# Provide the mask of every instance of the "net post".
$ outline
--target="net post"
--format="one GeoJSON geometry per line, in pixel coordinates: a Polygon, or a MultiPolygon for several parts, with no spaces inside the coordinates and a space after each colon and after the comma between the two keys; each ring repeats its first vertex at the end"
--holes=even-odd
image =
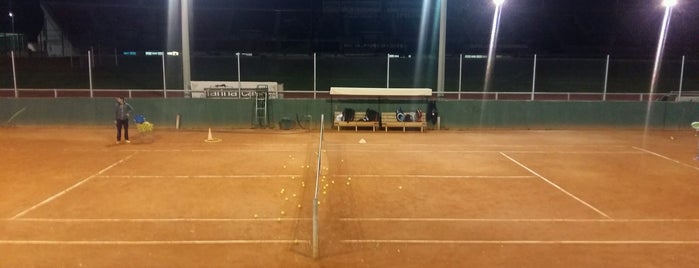
{"type": "Polygon", "coordinates": [[[322,147],[324,123],[324,116],[325,115],[321,114],[320,121],[320,133],[319,138],[318,153],[316,174],[316,178],[315,189],[312,208],[313,208],[312,222],[313,228],[311,245],[312,243],[312,255],[313,259],[319,259],[319,237],[318,233],[319,225],[318,227],[319,219],[318,207],[319,197],[319,180],[321,172],[322,147]]]}

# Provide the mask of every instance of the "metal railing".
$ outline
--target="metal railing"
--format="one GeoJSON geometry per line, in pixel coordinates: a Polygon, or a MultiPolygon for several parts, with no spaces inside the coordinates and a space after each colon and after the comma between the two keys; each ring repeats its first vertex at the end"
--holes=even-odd
{"type": "MultiPolygon", "coordinates": [[[[699,91],[684,91],[681,95],[674,91],[669,93],[607,93],[575,92],[467,92],[448,92],[433,92],[433,96],[449,100],[519,100],[542,101],[645,101],[650,99],[654,100],[677,101],[683,100],[680,96],[686,99],[699,98],[699,91]]],[[[205,91],[194,91],[151,89],[99,89],[95,90],[83,89],[40,89],[24,88],[15,90],[6,88],[0,90],[0,98],[91,98],[116,97],[139,98],[187,98],[194,93],[202,93],[205,91]]],[[[295,91],[278,91],[279,98],[286,99],[330,99],[329,91],[295,91]]],[[[240,99],[250,98],[241,96],[240,99]]]]}

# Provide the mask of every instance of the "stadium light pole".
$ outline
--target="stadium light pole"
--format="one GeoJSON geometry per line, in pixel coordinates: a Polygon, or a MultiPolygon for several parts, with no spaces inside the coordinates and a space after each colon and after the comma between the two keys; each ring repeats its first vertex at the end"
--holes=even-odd
{"type": "Polygon", "coordinates": [[[181,35],[182,57],[182,71],[183,89],[186,97],[191,97],[192,90],[191,85],[191,71],[190,48],[190,41],[189,16],[190,4],[191,0],[180,0],[181,35]]]}
{"type": "Polygon", "coordinates": [[[493,20],[489,50],[487,62],[485,79],[484,84],[484,92],[488,92],[490,89],[491,80],[492,76],[492,72],[496,50],[498,33],[501,15],[502,7],[504,0],[492,0],[495,5],[495,10],[493,20]]]}
{"type": "Polygon", "coordinates": [[[14,17],[14,15],[12,11],[10,11],[9,14],[8,14],[11,20],[12,33],[14,34],[15,32],[14,17]]]}
{"type": "MultiPolygon", "coordinates": [[[[653,94],[655,93],[661,65],[663,52],[667,37],[667,33],[669,26],[673,8],[678,4],[678,0],[663,0],[662,4],[665,8],[665,12],[660,32],[653,70],[647,103],[646,120],[644,130],[644,137],[646,137],[649,128],[651,111],[653,99],[653,94]]],[[[644,145],[645,143],[645,138],[644,139],[644,145]]]]}
{"type": "Polygon", "coordinates": [[[10,11],[8,15],[10,18],[11,22],[12,36],[12,40],[11,45],[13,51],[15,46],[16,45],[15,34],[15,32],[14,15],[12,11],[10,11]]]}
{"type": "Polygon", "coordinates": [[[660,69],[662,61],[662,58],[667,37],[667,33],[669,26],[671,18],[673,8],[678,4],[678,0],[663,0],[662,4],[665,8],[665,12],[658,42],[657,50],[655,56],[655,61],[652,76],[651,82],[651,86],[649,92],[649,98],[651,98],[656,89],[660,69]]]}

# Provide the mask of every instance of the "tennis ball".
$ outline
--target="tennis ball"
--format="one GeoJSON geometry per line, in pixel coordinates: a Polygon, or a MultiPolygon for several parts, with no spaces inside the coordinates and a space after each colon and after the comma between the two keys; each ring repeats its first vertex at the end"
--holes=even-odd
{"type": "Polygon", "coordinates": [[[674,136],[670,136],[670,140],[674,140],[674,136]]]}
{"type": "Polygon", "coordinates": [[[299,204],[296,206],[300,209],[302,207],[301,204],[299,204]]]}
{"type": "Polygon", "coordinates": [[[398,189],[402,189],[402,186],[398,186],[398,189]]]}
{"type": "Polygon", "coordinates": [[[254,218],[258,218],[258,214],[254,214],[254,218]]]}
{"type": "Polygon", "coordinates": [[[347,183],[346,181],[346,185],[350,185],[350,184],[349,180],[347,183]]]}
{"type": "Polygon", "coordinates": [[[296,197],[297,196],[294,192],[294,194],[292,194],[292,197],[296,197]]]}
{"type": "Polygon", "coordinates": [[[286,169],[286,165],[283,165],[283,168],[286,169]]]}
{"type": "Polygon", "coordinates": [[[290,199],[287,197],[285,197],[285,201],[288,201],[290,199]]]}
{"type": "Polygon", "coordinates": [[[285,211],[281,211],[280,213],[281,215],[285,215],[286,214],[285,211]]]}
{"type": "Polygon", "coordinates": [[[280,194],[282,194],[286,191],[285,190],[283,187],[280,192],[280,194]]]}

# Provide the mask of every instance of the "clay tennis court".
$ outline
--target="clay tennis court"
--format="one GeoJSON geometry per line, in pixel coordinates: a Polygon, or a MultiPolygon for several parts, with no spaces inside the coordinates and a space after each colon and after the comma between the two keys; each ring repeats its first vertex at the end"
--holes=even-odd
{"type": "Polygon", "coordinates": [[[315,186],[319,131],[299,131],[213,130],[213,134],[220,142],[205,142],[207,131],[156,130],[148,140],[136,136],[129,145],[113,145],[113,128],[25,127],[0,128],[0,197],[0,267],[428,267],[695,267],[699,265],[699,161],[694,160],[698,139],[691,130],[681,131],[604,130],[567,130],[533,131],[517,130],[473,131],[383,132],[326,130],[321,155],[319,222],[319,259],[312,259],[312,208],[315,186]]]}

